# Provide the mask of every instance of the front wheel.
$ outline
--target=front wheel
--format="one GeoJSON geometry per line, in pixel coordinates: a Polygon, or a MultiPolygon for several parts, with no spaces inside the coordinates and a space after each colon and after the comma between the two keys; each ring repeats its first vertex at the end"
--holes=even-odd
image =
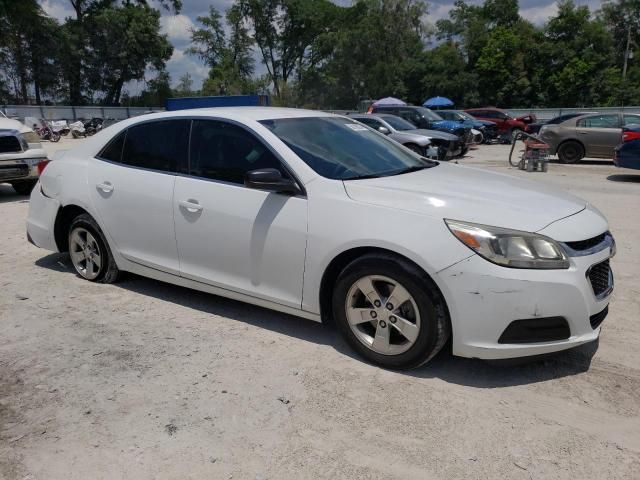
{"type": "Polygon", "coordinates": [[[446,307],[436,285],[417,267],[404,259],[386,254],[368,254],[353,261],[340,274],[333,293],[333,314],[337,325],[347,342],[365,359],[384,368],[403,369],[416,367],[428,361],[440,351],[451,333],[446,307]]]}
{"type": "Polygon", "coordinates": [[[73,265],[77,273],[84,279],[95,282],[112,283],[118,279],[120,273],[104,236],[101,230],[93,218],[87,214],[81,214],[72,221],[68,236],[69,254],[73,265]]]}

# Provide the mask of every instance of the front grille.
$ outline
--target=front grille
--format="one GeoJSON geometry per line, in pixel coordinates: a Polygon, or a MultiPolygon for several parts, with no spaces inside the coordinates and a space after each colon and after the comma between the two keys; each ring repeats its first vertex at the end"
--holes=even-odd
{"type": "Polygon", "coordinates": [[[606,317],[608,313],[608,305],[605,309],[598,313],[591,316],[590,317],[590,322],[591,326],[594,330],[598,328],[604,320],[606,317]]]}
{"type": "Polygon", "coordinates": [[[585,240],[570,242],[565,242],[567,246],[576,251],[580,251],[587,250],[599,244],[604,241],[606,236],[608,232],[606,232],[599,235],[585,240]]]}
{"type": "Polygon", "coordinates": [[[608,259],[600,263],[594,265],[588,270],[587,275],[591,284],[594,293],[597,297],[602,296],[608,292],[612,286],[612,278],[609,260],[608,259]]]}
{"type": "Polygon", "coordinates": [[[7,136],[0,136],[0,153],[18,152],[22,152],[22,146],[19,140],[16,136],[9,135],[7,136]]]}

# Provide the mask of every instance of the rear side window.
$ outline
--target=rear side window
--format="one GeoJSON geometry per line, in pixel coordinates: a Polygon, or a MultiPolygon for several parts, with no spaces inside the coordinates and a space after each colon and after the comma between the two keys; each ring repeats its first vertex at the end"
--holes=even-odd
{"type": "Polygon", "coordinates": [[[120,163],[122,156],[122,152],[126,134],[126,131],[123,131],[109,142],[98,155],[98,158],[115,162],[120,163]]]}
{"type": "Polygon", "coordinates": [[[640,115],[624,115],[624,124],[625,126],[636,125],[640,125],[640,115]]]}
{"type": "Polygon", "coordinates": [[[181,119],[150,122],[132,126],[127,130],[122,157],[122,163],[135,167],[143,168],[167,172],[187,173],[188,167],[188,150],[190,126],[191,120],[181,119]]]}
{"type": "Polygon", "coordinates": [[[578,127],[589,128],[619,128],[619,120],[617,115],[595,115],[578,120],[577,125],[578,127]]]}

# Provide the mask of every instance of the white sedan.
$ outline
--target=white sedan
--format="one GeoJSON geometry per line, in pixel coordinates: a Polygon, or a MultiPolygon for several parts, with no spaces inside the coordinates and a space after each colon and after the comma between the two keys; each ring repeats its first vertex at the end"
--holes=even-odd
{"type": "Polygon", "coordinates": [[[48,165],[32,194],[27,227],[29,241],[42,248],[68,253],[79,276],[94,282],[114,282],[122,270],[315,320],[333,319],[350,345],[369,361],[388,368],[413,368],[431,359],[451,337],[453,355],[491,359],[535,355],[566,349],[598,339],[614,283],[608,260],[616,251],[605,217],[585,201],[532,182],[470,168],[427,160],[349,118],[314,111],[259,107],[188,110],[146,115],[111,126],[48,165]]]}

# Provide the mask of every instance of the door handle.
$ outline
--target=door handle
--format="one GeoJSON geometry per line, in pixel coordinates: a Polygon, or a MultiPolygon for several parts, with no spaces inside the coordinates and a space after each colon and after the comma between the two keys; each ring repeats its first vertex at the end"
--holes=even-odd
{"type": "Polygon", "coordinates": [[[97,184],[96,187],[106,193],[109,193],[113,191],[114,189],[113,185],[110,182],[106,181],[105,182],[97,184]]]}
{"type": "Polygon", "coordinates": [[[201,212],[203,210],[203,206],[197,203],[196,201],[192,200],[184,200],[179,202],[179,206],[182,207],[191,213],[201,212]]]}

